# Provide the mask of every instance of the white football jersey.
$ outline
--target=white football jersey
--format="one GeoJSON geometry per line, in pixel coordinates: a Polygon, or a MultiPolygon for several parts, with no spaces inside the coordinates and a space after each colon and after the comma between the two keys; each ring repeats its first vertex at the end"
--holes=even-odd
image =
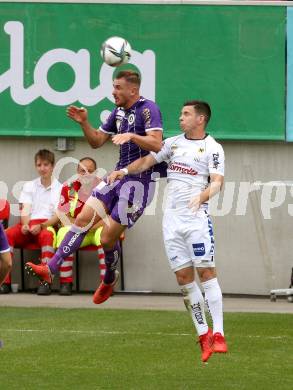
{"type": "MultiPolygon", "coordinates": [[[[214,138],[208,135],[202,140],[197,140],[187,139],[185,133],[165,140],[161,151],[157,153],[151,152],[158,163],[165,161],[168,163],[167,175],[168,187],[168,195],[166,208],[182,208],[186,209],[191,198],[197,195],[208,187],[210,174],[219,174],[224,176],[224,152],[222,146],[216,142],[214,138]]],[[[204,204],[201,208],[206,208],[208,204],[204,204]]]]}

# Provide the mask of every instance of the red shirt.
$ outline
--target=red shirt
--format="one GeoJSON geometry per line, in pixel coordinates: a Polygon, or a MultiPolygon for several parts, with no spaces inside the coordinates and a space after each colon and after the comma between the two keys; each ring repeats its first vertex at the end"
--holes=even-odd
{"type": "MultiPolygon", "coordinates": [[[[94,187],[98,184],[96,180],[91,188],[87,187],[86,190],[84,185],[83,188],[81,183],[78,179],[70,183],[64,183],[61,190],[61,194],[58,207],[59,210],[67,214],[70,213],[70,217],[76,218],[81,211],[86,201],[91,194],[94,187]]],[[[100,181],[97,177],[98,182],[100,181]]]]}

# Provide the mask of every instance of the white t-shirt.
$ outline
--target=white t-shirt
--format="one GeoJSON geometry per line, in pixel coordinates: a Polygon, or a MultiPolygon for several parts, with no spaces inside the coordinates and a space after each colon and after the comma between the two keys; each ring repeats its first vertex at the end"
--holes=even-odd
{"type": "MultiPolygon", "coordinates": [[[[202,140],[191,140],[186,138],[185,134],[166,139],[160,152],[156,153],[152,152],[151,153],[158,163],[165,161],[168,163],[167,175],[168,187],[168,194],[166,208],[182,208],[187,209],[190,199],[203,191],[208,187],[210,174],[219,174],[224,176],[224,152],[222,146],[216,142],[214,138],[208,135],[202,140]]],[[[207,204],[200,206],[205,209],[207,204]]]]}
{"type": "Polygon", "coordinates": [[[49,187],[44,187],[41,182],[41,178],[37,178],[37,179],[27,182],[24,185],[19,199],[19,203],[27,204],[31,204],[31,211],[30,218],[31,220],[38,219],[48,219],[52,217],[54,213],[58,206],[62,185],[55,178],[49,187]]]}

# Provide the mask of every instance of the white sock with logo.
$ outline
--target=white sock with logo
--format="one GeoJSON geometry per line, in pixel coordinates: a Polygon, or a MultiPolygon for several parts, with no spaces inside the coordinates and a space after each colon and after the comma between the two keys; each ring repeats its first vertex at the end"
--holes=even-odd
{"type": "Polygon", "coordinates": [[[222,293],[217,278],[214,278],[201,283],[205,293],[205,299],[212,318],[213,324],[213,332],[214,334],[218,332],[224,335],[223,326],[223,312],[222,293]]]}
{"type": "Polygon", "coordinates": [[[208,326],[206,320],[204,309],[204,300],[201,291],[195,281],[185,285],[180,286],[184,299],[185,305],[190,314],[195,327],[199,336],[204,334],[208,332],[208,326]]]}

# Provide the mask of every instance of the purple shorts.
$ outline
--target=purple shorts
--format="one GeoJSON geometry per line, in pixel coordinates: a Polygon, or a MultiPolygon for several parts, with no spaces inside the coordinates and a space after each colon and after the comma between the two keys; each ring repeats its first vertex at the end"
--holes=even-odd
{"type": "Polygon", "coordinates": [[[10,251],[10,247],[8,243],[6,235],[2,225],[2,223],[0,223],[0,253],[2,253],[10,251]]]}
{"type": "Polygon", "coordinates": [[[115,181],[112,185],[108,185],[104,182],[100,183],[93,191],[92,196],[103,202],[113,220],[114,220],[120,224],[131,228],[138,219],[143,213],[145,208],[150,204],[153,198],[155,190],[155,182],[149,179],[144,179],[126,176],[121,181],[115,181]]]}

